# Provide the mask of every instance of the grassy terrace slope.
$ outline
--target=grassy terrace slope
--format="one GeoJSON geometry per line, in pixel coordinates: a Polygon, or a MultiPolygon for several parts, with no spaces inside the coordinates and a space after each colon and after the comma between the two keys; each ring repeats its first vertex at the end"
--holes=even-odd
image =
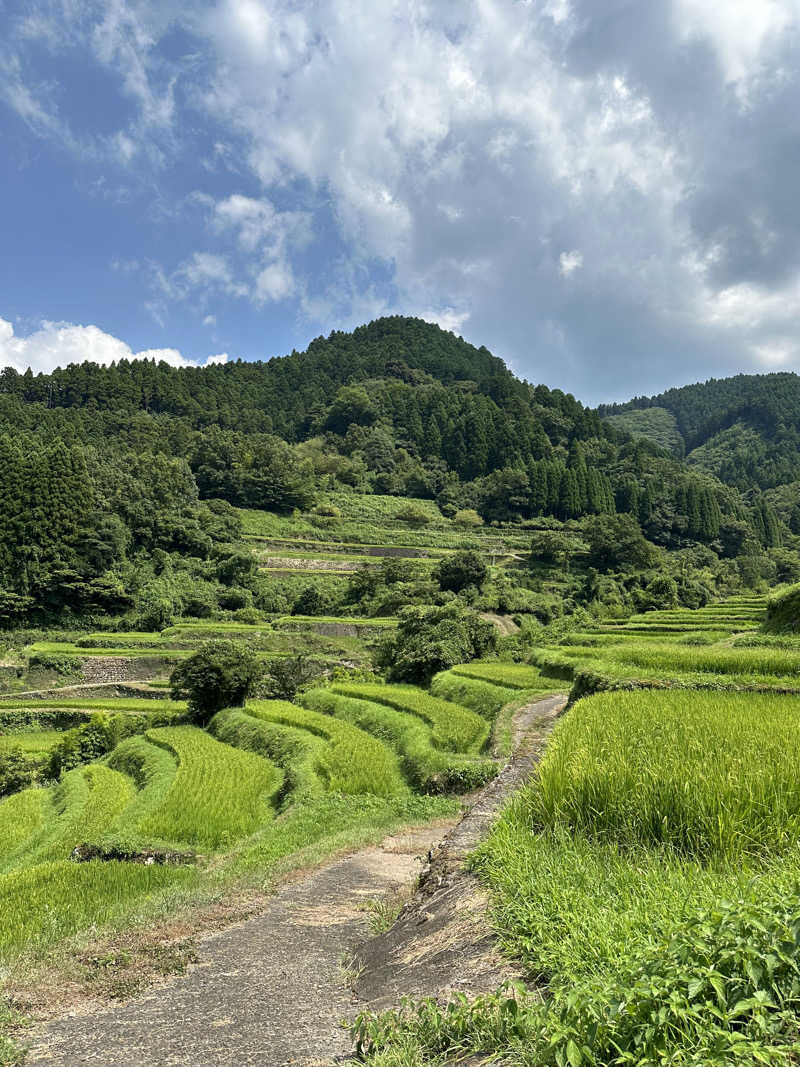
{"type": "MultiPolygon", "coordinates": [[[[564,671],[620,691],[580,695],[556,728],[537,777],[517,795],[479,851],[476,866],[491,892],[493,916],[502,946],[521,963],[533,987],[510,1001],[505,992],[443,1006],[431,1003],[359,1019],[355,1033],[375,1067],[449,1063],[472,1057],[517,1065],[726,1064],[790,1064],[796,1062],[798,1013],[796,943],[800,933],[800,742],[800,696],[776,692],[742,692],[798,677],[798,644],[756,632],[764,602],[744,599],[694,613],[654,613],[643,618],[666,631],[642,640],[639,620],[574,633],[534,657],[560,656],[564,671]],[[708,644],[677,644],[674,627],[685,620],[687,640],[708,632],[708,644]],[[614,674],[614,666],[626,665],[627,675],[614,674]]],[[[448,671],[447,686],[488,678],[503,665],[487,661],[448,671]]]]}

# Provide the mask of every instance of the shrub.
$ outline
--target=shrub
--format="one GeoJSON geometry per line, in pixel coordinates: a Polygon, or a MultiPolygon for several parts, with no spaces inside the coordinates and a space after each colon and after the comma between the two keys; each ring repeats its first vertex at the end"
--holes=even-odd
{"type": "Polygon", "coordinates": [[[415,607],[406,608],[401,612],[396,634],[385,638],[376,651],[376,664],[388,670],[389,679],[425,684],[438,672],[487,654],[495,649],[497,642],[497,631],[493,625],[485,621],[475,612],[465,608],[456,601],[445,606],[428,609],[415,607]]]}
{"type": "Polygon", "coordinates": [[[187,698],[190,712],[196,721],[205,722],[221,709],[230,706],[241,706],[252,693],[262,672],[257,656],[252,650],[237,642],[226,640],[209,641],[177,666],[169,679],[174,699],[187,698]]]}
{"type": "Polygon", "coordinates": [[[471,508],[466,508],[456,511],[453,517],[453,522],[457,525],[464,527],[477,527],[483,525],[483,520],[480,516],[477,511],[471,508]]]}
{"type": "Polygon", "coordinates": [[[800,632],[800,585],[796,585],[783,592],[772,597],[768,600],[764,631],[771,633],[800,632]]]}
{"type": "Polygon", "coordinates": [[[431,521],[431,517],[426,510],[419,505],[412,503],[408,503],[397,511],[394,517],[399,521],[406,522],[418,526],[427,524],[431,521]]]}
{"type": "Polygon", "coordinates": [[[486,580],[488,573],[488,569],[480,553],[474,550],[463,550],[442,559],[435,571],[435,576],[442,590],[458,593],[471,586],[479,590],[486,580]]]}
{"type": "Polygon", "coordinates": [[[28,787],[35,781],[39,767],[39,761],[30,757],[17,745],[0,752],[0,797],[17,792],[28,787]]]}
{"type": "Polygon", "coordinates": [[[70,656],[56,653],[38,652],[32,655],[29,660],[29,667],[52,671],[61,676],[67,676],[78,672],[78,664],[74,658],[70,656]]]}
{"type": "Polygon", "coordinates": [[[320,669],[319,665],[302,654],[274,659],[267,668],[267,687],[272,697],[285,700],[292,700],[298,691],[320,674],[320,669]]]}

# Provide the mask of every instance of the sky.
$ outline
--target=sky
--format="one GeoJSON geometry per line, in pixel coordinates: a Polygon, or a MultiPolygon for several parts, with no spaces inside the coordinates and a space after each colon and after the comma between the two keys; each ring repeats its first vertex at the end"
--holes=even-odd
{"type": "Polygon", "coordinates": [[[0,365],[45,371],[72,362],[157,357],[177,365],[264,358],[303,349],[312,338],[387,314],[420,315],[491,349],[523,377],[571,392],[587,404],[623,399],[710,377],[800,368],[800,0],[404,0],[219,0],[0,0],[0,365]]]}

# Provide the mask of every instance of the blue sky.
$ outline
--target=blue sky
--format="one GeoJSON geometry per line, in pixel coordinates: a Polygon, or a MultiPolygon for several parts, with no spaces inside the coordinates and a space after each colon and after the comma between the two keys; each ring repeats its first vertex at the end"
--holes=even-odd
{"type": "Polygon", "coordinates": [[[795,208],[800,166],[798,12],[796,0],[731,0],[722,7],[699,0],[415,0],[377,5],[366,0],[224,0],[214,3],[137,0],[0,0],[0,364],[46,370],[70,361],[154,354],[175,363],[271,357],[305,346],[312,337],[387,313],[420,314],[487,346],[526,378],[570,390],[587,402],[619,399],[706,377],[800,367],[800,215],[795,208]]]}

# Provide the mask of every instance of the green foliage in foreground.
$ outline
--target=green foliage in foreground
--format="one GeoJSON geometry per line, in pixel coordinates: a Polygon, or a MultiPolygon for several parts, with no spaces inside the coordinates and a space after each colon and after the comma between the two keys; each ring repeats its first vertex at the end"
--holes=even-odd
{"type": "Polygon", "coordinates": [[[194,876],[193,869],[114,862],[75,863],[67,861],[56,861],[17,870],[0,877],[0,958],[6,958],[23,948],[33,953],[50,951],[54,942],[88,926],[100,927],[130,907],[135,900],[166,886],[186,881],[194,876]]]}
{"type": "Polygon", "coordinates": [[[523,792],[531,826],[541,830],[557,826],[614,841],[620,846],[667,846],[689,855],[701,857],[777,852],[793,848],[800,840],[800,747],[796,744],[800,719],[800,699],[776,699],[765,695],[703,694],[647,693],[600,694],[579,702],[559,724],[541,765],[536,787],[523,792]]]}
{"type": "Polygon", "coordinates": [[[374,1067],[434,1067],[476,1055],[517,1067],[634,1066],[793,1064],[800,1050],[797,1021],[800,1004],[800,867],[794,847],[798,812],[796,723],[800,702],[793,698],[687,694],[614,693],[579,702],[560,724],[539,776],[513,800],[474,861],[492,891],[493,914],[502,946],[520,959],[530,979],[549,984],[549,999],[523,989],[443,1005],[427,1002],[380,1015],[365,1013],[355,1022],[354,1035],[374,1067]]]}
{"type": "Polygon", "coordinates": [[[622,979],[597,979],[543,1004],[538,997],[510,993],[480,997],[471,1003],[461,996],[443,1007],[430,1000],[415,1010],[387,1012],[380,1016],[361,1015],[353,1028],[359,1051],[371,1051],[374,1067],[411,1067],[446,1063],[471,1053],[503,1053],[504,1062],[533,1067],[577,1067],[595,1065],[684,1065],[789,1064],[795,1062],[800,1046],[797,1036],[797,1012],[800,1007],[800,964],[796,956],[800,934],[800,886],[795,886],[788,897],[753,903],[740,899],[698,912],[665,941],[651,945],[630,963],[630,970],[622,979]]]}

